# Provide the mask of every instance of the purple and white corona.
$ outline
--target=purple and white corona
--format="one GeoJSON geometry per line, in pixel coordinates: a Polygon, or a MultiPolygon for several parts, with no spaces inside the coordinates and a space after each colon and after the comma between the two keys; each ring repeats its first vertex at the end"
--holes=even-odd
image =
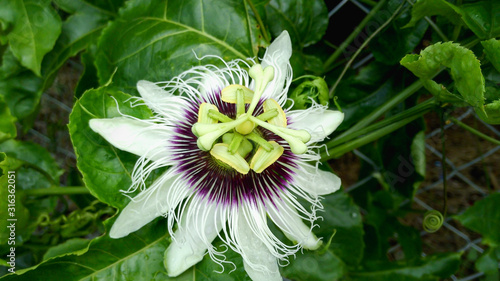
{"type": "Polygon", "coordinates": [[[211,242],[217,237],[243,257],[245,270],[254,281],[267,280],[281,280],[279,265],[286,263],[287,258],[302,248],[317,249],[322,242],[312,232],[317,210],[322,208],[320,197],[340,188],[340,180],[336,175],[318,169],[320,147],[315,144],[331,134],[343,120],[343,113],[329,110],[324,106],[314,103],[311,108],[304,110],[283,110],[292,76],[292,70],[289,61],[292,51],[289,35],[284,31],[268,48],[261,62],[250,65],[241,60],[225,62],[225,67],[220,68],[213,65],[196,66],[167,82],[138,81],[137,87],[141,97],[136,102],[145,103],[155,114],[148,121],[128,116],[115,118],[90,120],[90,127],[117,148],[140,156],[132,173],[133,184],[125,193],[140,191],[120,213],[110,232],[110,237],[119,238],[137,230],[157,217],[164,216],[173,240],[165,253],[164,263],[169,276],[177,276],[198,262],[208,253],[213,260],[219,263],[226,262],[223,251],[214,247],[211,242]],[[267,220],[274,222],[293,243],[293,246],[278,239],[268,227],[267,220]],[[169,167],[150,187],[145,186],[144,181],[152,171],[162,167],[169,167]],[[306,208],[298,202],[301,197],[310,203],[306,208]]]}

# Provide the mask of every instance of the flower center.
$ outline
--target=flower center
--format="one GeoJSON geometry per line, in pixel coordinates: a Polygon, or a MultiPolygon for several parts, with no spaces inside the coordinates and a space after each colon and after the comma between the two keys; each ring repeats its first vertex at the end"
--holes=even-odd
{"type": "Polygon", "coordinates": [[[305,143],[309,141],[311,137],[306,130],[295,130],[287,128],[287,121],[285,113],[279,104],[273,99],[268,99],[263,102],[264,113],[257,116],[252,115],[266,87],[274,79],[274,69],[271,65],[263,69],[259,63],[251,67],[248,75],[255,80],[255,90],[253,91],[244,86],[235,84],[222,89],[221,96],[222,101],[236,105],[236,119],[231,118],[221,113],[215,105],[208,103],[201,103],[198,112],[198,122],[192,126],[193,133],[198,137],[197,146],[204,151],[209,151],[214,158],[230,166],[240,173],[247,174],[251,169],[259,174],[279,159],[285,149],[278,142],[265,140],[257,127],[262,127],[276,134],[288,143],[292,152],[296,154],[304,154],[307,150],[305,143]],[[247,103],[248,107],[245,113],[247,103]]]}

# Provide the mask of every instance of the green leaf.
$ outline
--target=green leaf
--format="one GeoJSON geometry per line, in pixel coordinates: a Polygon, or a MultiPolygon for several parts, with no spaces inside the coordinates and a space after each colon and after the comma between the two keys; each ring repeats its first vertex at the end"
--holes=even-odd
{"type": "Polygon", "coordinates": [[[470,29],[481,39],[487,39],[494,38],[500,36],[500,2],[496,0],[484,0],[465,4],[460,7],[462,11],[462,16],[463,20],[470,29]]]}
{"type": "MultiPolygon", "coordinates": [[[[58,183],[59,177],[63,172],[47,150],[36,144],[28,142],[23,142],[15,140],[10,140],[0,144],[0,151],[5,152],[8,157],[23,161],[25,166],[35,169],[44,175],[50,181],[58,183]]],[[[29,186],[36,186],[36,183],[33,183],[29,186]]],[[[23,189],[27,189],[26,185],[23,189]]]]}
{"type": "Polygon", "coordinates": [[[314,0],[310,1],[304,0],[294,0],[290,1],[282,0],[272,0],[266,7],[267,19],[267,23],[272,34],[276,37],[284,30],[288,30],[292,41],[294,48],[300,49],[316,43],[322,38],[326,31],[328,24],[328,11],[325,2],[320,0],[314,0]]]}
{"type": "Polygon", "coordinates": [[[125,1],[123,0],[112,0],[108,1],[92,0],[54,0],[58,7],[64,10],[69,13],[73,13],[84,10],[91,10],[97,13],[106,14],[110,16],[116,16],[119,9],[125,1]]]}
{"type": "Polygon", "coordinates": [[[52,49],[61,31],[61,20],[56,12],[51,6],[51,1],[44,0],[40,1],[32,0],[21,0],[15,1],[1,0],[0,5],[2,8],[0,14],[0,20],[10,25],[10,31],[7,36],[13,53],[23,66],[33,71],[37,76],[41,76],[41,65],[43,57],[52,49]]]}
{"type": "MultiPolygon", "coordinates": [[[[425,20],[418,21],[409,28],[402,28],[403,25],[409,21],[410,14],[408,10],[402,13],[394,20],[378,35],[370,42],[370,48],[376,60],[389,65],[395,65],[407,54],[413,51],[420,43],[429,25],[425,20]]],[[[394,13],[395,11],[400,5],[400,1],[389,1],[387,8],[384,8],[373,17],[377,19],[385,18],[386,13],[394,13]]],[[[377,22],[380,25],[384,22],[377,22]]]]}
{"type": "Polygon", "coordinates": [[[0,200],[6,203],[0,210],[0,227],[5,230],[0,232],[0,252],[3,253],[10,251],[10,247],[16,247],[22,244],[25,240],[29,239],[32,229],[28,231],[27,227],[30,222],[29,213],[21,200],[21,197],[18,191],[23,188],[19,184],[19,180],[23,175],[17,171],[23,164],[23,162],[14,158],[7,156],[4,152],[0,152],[0,168],[2,172],[2,176],[0,176],[0,200]],[[16,236],[10,237],[11,231],[6,227],[11,225],[11,223],[14,223],[15,227],[12,232],[16,236]],[[8,221],[11,219],[15,219],[17,221],[8,221]]]}
{"type": "Polygon", "coordinates": [[[8,139],[15,138],[17,135],[17,130],[15,124],[16,118],[11,115],[9,107],[7,105],[4,100],[3,96],[0,95],[0,143],[8,139]]]}
{"type": "Polygon", "coordinates": [[[372,158],[380,162],[379,167],[384,167],[381,171],[383,177],[382,182],[388,186],[388,189],[393,190],[393,196],[402,196],[406,199],[411,199],[417,190],[418,185],[424,180],[425,174],[425,167],[416,167],[413,156],[420,160],[419,165],[422,165],[422,161],[425,161],[425,153],[423,136],[424,124],[423,120],[419,119],[392,133],[380,139],[372,151],[377,154],[372,158]]]}
{"type": "Polygon", "coordinates": [[[44,261],[53,258],[72,254],[77,255],[83,254],[88,250],[88,246],[91,240],[79,238],[74,238],[66,241],[65,242],[50,248],[44,255],[43,258],[44,261]]]}
{"type": "Polygon", "coordinates": [[[454,217],[466,227],[481,234],[483,236],[482,243],[486,244],[492,247],[496,247],[500,246],[500,232],[497,230],[500,229],[500,193],[494,193],[482,200],[476,201],[474,205],[468,209],[462,214],[454,217]]]}
{"type": "Polygon", "coordinates": [[[481,41],[481,43],[484,48],[484,52],[485,52],[488,59],[492,64],[496,70],[500,72],[500,40],[497,40],[493,38],[485,41],[481,41]]]}
{"type": "Polygon", "coordinates": [[[0,170],[2,174],[0,177],[0,200],[2,200],[2,208],[0,210],[0,226],[4,231],[0,231],[0,252],[4,252],[11,247],[16,245],[15,243],[19,244],[22,240],[23,230],[29,222],[29,212],[21,202],[19,196],[17,196],[17,191],[20,187],[17,182],[19,175],[16,171],[22,164],[22,162],[7,156],[4,152],[0,152],[0,170]],[[11,219],[18,219],[12,223],[14,223],[16,229],[12,232],[16,234],[15,239],[9,239],[11,231],[7,227],[13,222],[8,220],[11,219]]]}
{"type": "Polygon", "coordinates": [[[312,105],[312,101],[325,106],[328,104],[329,96],[329,91],[328,86],[324,80],[320,77],[316,77],[312,80],[307,80],[301,83],[291,94],[289,98],[294,101],[293,105],[293,109],[307,109],[312,105]]]}
{"type": "Polygon", "coordinates": [[[422,243],[419,230],[413,227],[403,225],[396,219],[394,221],[395,231],[397,234],[398,243],[400,244],[405,256],[405,260],[412,261],[420,258],[422,254],[422,243]]]}
{"type": "Polygon", "coordinates": [[[452,24],[457,25],[461,25],[462,23],[460,11],[456,6],[450,3],[445,0],[418,0],[414,5],[411,12],[411,19],[409,23],[402,28],[406,28],[414,26],[421,18],[437,15],[443,16],[447,18],[452,24]]]}
{"type": "MultiPolygon", "coordinates": [[[[251,280],[245,272],[243,264],[243,260],[240,255],[230,249],[229,249],[223,254],[226,256],[226,260],[234,263],[234,266],[230,264],[225,264],[223,268],[212,260],[207,254],[202,261],[195,265],[177,278],[171,278],[168,280],[183,281],[210,281],[214,280],[227,281],[249,281],[251,280]],[[220,271],[224,270],[224,272],[220,271]]],[[[212,243],[218,250],[223,250],[227,247],[217,238],[216,241],[212,243]]]]}
{"type": "Polygon", "coordinates": [[[475,108],[475,111],[481,119],[490,124],[494,124],[496,125],[500,124],[500,100],[497,100],[485,105],[484,109],[484,113],[481,109],[475,108]]]}
{"type": "Polygon", "coordinates": [[[458,7],[444,0],[419,0],[414,4],[412,11],[412,19],[405,27],[413,26],[417,21],[426,16],[431,16],[438,15],[446,17],[453,25],[460,25],[463,23],[477,35],[481,39],[488,39],[496,37],[500,35],[500,3],[495,0],[487,0],[464,4],[458,7]]]}
{"type": "MultiPolygon", "coordinates": [[[[374,110],[381,105],[391,97],[395,93],[393,82],[394,81],[388,80],[382,82],[373,92],[369,92],[357,90],[361,93],[365,92],[365,95],[354,102],[348,104],[340,103],[343,113],[344,111],[345,116],[344,120],[338,129],[340,130],[344,130],[348,128],[354,124],[359,120],[374,110]]],[[[341,91],[347,94],[350,87],[354,86],[356,85],[350,85],[341,91]]],[[[344,95],[340,96],[343,93],[338,93],[340,99],[343,99],[344,95]]]]}
{"type": "Polygon", "coordinates": [[[414,191],[412,197],[413,197],[421,184],[425,178],[426,172],[426,160],[425,137],[425,131],[423,130],[416,134],[410,146],[411,151],[410,156],[416,173],[417,173],[421,176],[421,180],[418,180],[413,183],[413,189],[414,191]]]}
{"type": "Polygon", "coordinates": [[[75,90],[75,97],[80,98],[86,90],[91,89],[96,89],[99,87],[99,83],[97,75],[97,71],[94,64],[95,58],[95,52],[96,46],[91,46],[80,56],[84,69],[82,75],[81,75],[75,90]]]}
{"type": "Polygon", "coordinates": [[[356,265],[361,261],[364,249],[363,236],[364,235],[361,215],[358,207],[348,195],[342,191],[338,191],[333,194],[326,196],[322,202],[325,212],[321,214],[324,220],[318,220],[317,224],[321,227],[314,230],[314,233],[325,240],[330,238],[335,229],[336,233],[332,240],[330,250],[344,262],[349,265],[356,265]]]}
{"type": "MultiPolygon", "coordinates": [[[[30,122],[32,117],[36,115],[41,93],[51,85],[60,68],[69,58],[74,56],[79,52],[85,49],[91,44],[96,43],[98,38],[110,19],[115,15],[112,12],[97,8],[91,3],[76,0],[66,1],[55,1],[68,12],[72,13],[62,24],[62,30],[60,35],[55,43],[54,48],[43,57],[41,72],[44,78],[36,77],[33,73],[23,68],[9,49],[4,54],[3,60],[4,62],[0,70],[0,94],[4,95],[8,105],[13,115],[22,121],[26,119],[23,123],[25,126],[25,132],[31,126],[30,122]]],[[[107,0],[106,3],[112,3],[107,0]]]]}
{"type": "MultiPolygon", "coordinates": [[[[230,273],[232,266],[227,264],[223,274],[217,273],[223,269],[210,259],[209,255],[205,256],[203,260],[176,278],[168,277],[163,263],[164,259],[164,253],[169,244],[167,225],[162,218],[123,238],[119,239],[113,239],[106,235],[92,240],[87,251],[52,258],[46,260],[34,267],[17,271],[15,275],[8,275],[1,278],[2,281],[17,280],[46,280],[47,276],[51,276],[51,280],[62,280],[66,281],[79,280],[106,280],[110,279],[118,281],[123,280],[202,281],[220,280],[225,281],[243,281],[249,280],[244,270],[242,260],[237,254],[230,250],[226,252],[227,259],[235,263],[236,271],[230,273]]],[[[220,242],[216,242],[215,246],[221,246],[220,242]]]]}
{"type": "Polygon", "coordinates": [[[257,41],[258,31],[256,22],[249,14],[249,8],[244,1],[227,0],[189,1],[135,1],[127,2],[126,7],[120,11],[120,17],[105,29],[99,42],[96,60],[96,64],[100,83],[105,84],[112,77],[113,85],[122,89],[127,88],[134,92],[137,81],[143,79],[153,81],[165,81],[195,65],[211,63],[220,64],[220,60],[213,58],[208,58],[200,62],[196,56],[201,57],[207,55],[219,56],[225,60],[252,58],[256,56],[258,49],[257,41]]]}
{"type": "Polygon", "coordinates": [[[460,264],[460,259],[461,253],[450,253],[447,254],[428,256],[424,258],[417,264],[409,266],[402,264],[398,266],[393,266],[389,268],[384,268],[377,271],[369,272],[355,272],[349,273],[349,277],[348,280],[367,281],[376,281],[380,280],[389,281],[414,281],[441,280],[448,277],[456,271],[460,264]]]}
{"type": "Polygon", "coordinates": [[[0,93],[9,107],[11,114],[19,120],[27,120],[22,122],[25,127],[25,132],[31,125],[30,118],[37,114],[37,106],[38,106],[42,92],[42,88],[43,80],[28,70],[22,67],[14,56],[9,48],[4,54],[3,59],[3,63],[0,68],[0,93]]]}
{"type": "Polygon", "coordinates": [[[475,263],[476,269],[481,272],[483,272],[489,274],[498,274],[499,269],[498,265],[500,258],[500,248],[496,247],[491,247],[480,256],[475,263]]]}
{"type": "Polygon", "coordinates": [[[424,86],[433,94],[440,96],[435,90],[445,86],[438,85],[431,80],[438,70],[443,66],[450,68],[452,79],[454,80],[456,88],[461,95],[464,101],[477,108],[482,109],[484,102],[485,83],[480,67],[480,63],[477,59],[472,51],[452,42],[437,43],[424,49],[420,55],[407,55],[401,60],[401,64],[411,71],[424,82],[424,86]]]}
{"type": "Polygon", "coordinates": [[[22,270],[18,270],[15,275],[7,275],[0,280],[19,280],[19,278],[26,280],[46,280],[47,276],[50,276],[51,280],[104,280],[108,279],[119,280],[167,280],[163,264],[163,254],[168,244],[166,239],[167,235],[166,227],[166,223],[156,223],[144,227],[139,231],[122,239],[112,239],[107,236],[100,237],[91,241],[88,251],[81,255],[72,254],[49,259],[34,267],[22,270]]]}
{"type": "Polygon", "coordinates": [[[52,83],[60,68],[69,58],[74,56],[91,45],[96,43],[103,30],[107,25],[109,20],[117,16],[117,9],[121,6],[123,1],[94,1],[72,0],[57,0],[56,3],[59,7],[72,14],[62,23],[62,31],[52,51],[48,53],[42,64],[42,73],[45,79],[44,85],[44,89],[49,87],[52,83]]]}
{"type": "Polygon", "coordinates": [[[282,268],[282,275],[287,278],[297,281],[325,281],[338,280],[343,276],[346,271],[346,266],[342,260],[334,254],[330,249],[322,253],[319,251],[306,251],[302,254],[298,254],[296,258],[291,258],[290,263],[288,266],[282,268]]]}
{"type": "Polygon", "coordinates": [[[69,130],[77,158],[77,165],[82,174],[85,185],[96,198],[114,207],[123,208],[130,200],[119,191],[128,188],[131,184],[131,174],[138,157],[130,153],[122,151],[114,147],[92,130],[89,126],[89,120],[95,118],[109,118],[122,116],[118,111],[118,106],[121,113],[143,119],[151,117],[152,113],[145,105],[131,108],[129,102],[124,102],[132,96],[120,92],[103,87],[95,90],[88,90],[80,99],[75,102],[69,121],[69,130]]]}

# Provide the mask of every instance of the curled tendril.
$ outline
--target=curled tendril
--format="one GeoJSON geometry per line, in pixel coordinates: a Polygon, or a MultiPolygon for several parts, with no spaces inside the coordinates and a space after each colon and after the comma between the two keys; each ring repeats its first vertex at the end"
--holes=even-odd
{"type": "Polygon", "coordinates": [[[432,210],[425,213],[423,223],[423,227],[426,232],[431,233],[435,232],[440,229],[444,222],[444,218],[440,211],[434,210],[432,210]]]}

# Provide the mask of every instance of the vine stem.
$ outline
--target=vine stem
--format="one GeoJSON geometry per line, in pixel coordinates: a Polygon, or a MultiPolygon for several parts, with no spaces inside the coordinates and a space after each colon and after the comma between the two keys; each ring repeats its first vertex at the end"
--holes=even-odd
{"type": "Polygon", "coordinates": [[[359,136],[367,134],[373,131],[389,125],[394,122],[400,120],[408,118],[413,116],[418,115],[425,111],[427,112],[438,104],[435,98],[431,98],[417,105],[394,116],[387,118],[368,127],[360,129],[348,134],[341,138],[336,138],[326,143],[327,147],[333,147],[340,144],[351,140],[359,136]]]}
{"type": "Polygon", "coordinates": [[[444,206],[443,207],[443,217],[446,218],[448,206],[447,193],[447,176],[446,169],[447,171],[446,159],[446,155],[445,134],[445,116],[444,109],[440,109],[440,117],[441,135],[440,135],[442,150],[442,157],[441,161],[442,165],[443,189],[444,206]]]}
{"type": "Polygon", "coordinates": [[[90,194],[89,190],[85,187],[81,186],[67,186],[63,187],[59,186],[52,186],[54,187],[40,189],[36,189],[24,190],[20,191],[25,195],[30,196],[42,196],[63,195],[69,195],[86,194],[90,194]]]}
{"type": "Polygon", "coordinates": [[[374,16],[382,7],[388,0],[383,0],[378,2],[367,15],[363,20],[349,36],[335,51],[325,62],[323,66],[323,70],[328,70],[330,67],[342,53],[354,40],[364,28],[372,19],[374,16]]]}
{"type": "Polygon", "coordinates": [[[398,8],[394,12],[389,19],[388,19],[367,38],[347,63],[344,68],[342,72],[337,79],[335,83],[330,90],[329,93],[330,99],[335,91],[335,90],[345,74],[355,59],[372,39],[383,29],[393,20],[402,8],[403,7],[405,2],[402,2],[398,8]]]}
{"type": "MultiPolygon", "coordinates": [[[[452,41],[456,41],[458,38],[459,37],[462,26],[463,25],[455,25],[453,30],[452,37],[452,41]]],[[[462,4],[462,0],[457,0],[456,4],[455,5],[460,7],[462,4]]]]}
{"type": "MultiPolygon", "coordinates": [[[[406,88],[386,102],[377,108],[354,125],[327,144],[327,146],[333,141],[345,138],[350,135],[364,128],[379,118],[389,110],[398,104],[402,102],[415,93],[423,87],[423,82],[419,79],[406,88]]],[[[473,39],[468,42],[462,45],[466,48],[471,48],[478,43],[479,43],[479,39],[473,39]]],[[[445,68],[441,68],[433,75],[431,79],[441,73],[445,68]]]]}
{"type": "Polygon", "coordinates": [[[448,118],[454,123],[459,126],[477,136],[493,143],[497,145],[500,145],[500,141],[496,139],[486,135],[483,133],[467,125],[453,117],[448,118]]]}
{"type": "Polygon", "coordinates": [[[350,140],[332,148],[329,148],[327,152],[321,153],[321,161],[326,161],[333,158],[337,158],[346,153],[380,138],[404,126],[422,116],[433,108],[434,101],[425,103],[422,103],[407,111],[370,126],[362,130],[357,134],[366,134],[354,140],[350,140]],[[410,110],[412,114],[409,114],[410,110]]]}
{"type": "Polygon", "coordinates": [[[270,39],[266,30],[263,22],[259,14],[252,1],[253,0],[247,0],[247,2],[249,5],[254,14],[257,21],[261,29],[264,38],[269,44],[270,40],[270,39]]]}
{"type": "MultiPolygon", "coordinates": [[[[431,17],[425,16],[424,18],[428,23],[441,38],[444,42],[450,41],[449,40],[445,34],[443,32],[430,18],[431,17]]],[[[408,3],[412,6],[414,6],[414,2],[407,0],[408,3]]]]}
{"type": "Polygon", "coordinates": [[[356,132],[360,130],[376,120],[380,117],[386,112],[412,95],[424,86],[420,79],[418,80],[412,84],[383,104],[370,113],[361,120],[327,144],[327,146],[332,142],[338,139],[343,139],[356,132]]]}

